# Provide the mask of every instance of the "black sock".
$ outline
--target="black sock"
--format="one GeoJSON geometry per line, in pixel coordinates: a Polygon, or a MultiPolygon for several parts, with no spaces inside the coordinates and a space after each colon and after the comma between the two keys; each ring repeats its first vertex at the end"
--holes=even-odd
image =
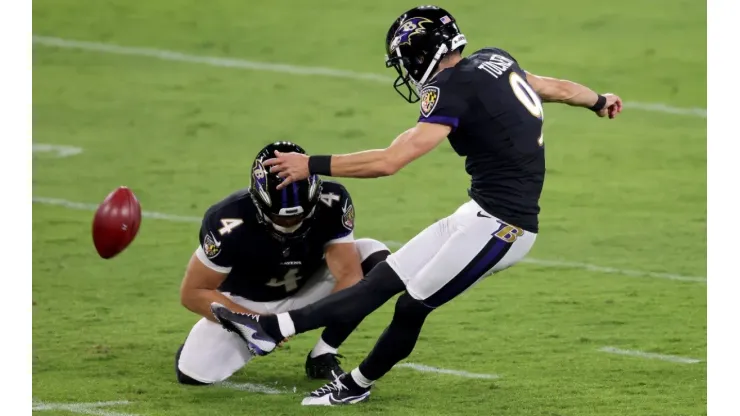
{"type": "Polygon", "coordinates": [[[336,349],[345,341],[356,328],[361,321],[356,322],[335,324],[328,325],[321,334],[321,339],[330,346],[336,349]]]}
{"type": "MultiPolygon", "coordinates": [[[[326,327],[322,333],[321,337],[324,342],[330,346],[336,349],[345,341],[356,328],[361,323],[362,319],[351,322],[332,324],[326,327]]],[[[367,276],[371,270],[375,268],[380,263],[386,259],[391,253],[386,250],[382,250],[373,253],[363,260],[361,264],[363,275],[367,276]]]]}
{"type": "Polygon", "coordinates": [[[368,275],[355,285],[333,294],[317,302],[289,312],[294,324],[297,334],[322,327],[338,323],[358,325],[365,317],[381,306],[388,300],[405,289],[405,285],[389,265],[384,261],[376,266],[368,275]]]}
{"type": "MultiPolygon", "coordinates": [[[[366,316],[381,306],[388,300],[405,289],[405,286],[395,272],[385,261],[381,261],[359,282],[353,286],[332,294],[312,304],[289,312],[295,327],[295,335],[329,325],[340,325],[335,334],[329,336],[340,345],[366,316]]],[[[277,341],[283,338],[276,315],[262,315],[258,321],[267,334],[277,341]]],[[[387,258],[388,252],[384,252],[383,256],[387,258]]]]}
{"type": "Polygon", "coordinates": [[[359,369],[363,376],[371,380],[378,380],[389,371],[396,364],[407,357],[413,350],[424,323],[426,317],[433,310],[417,300],[412,298],[408,293],[404,293],[397,301],[393,318],[391,323],[385,330],[366,359],[359,365],[359,369]]]}
{"type": "Polygon", "coordinates": [[[259,324],[270,337],[279,342],[283,340],[284,338],[280,330],[277,317],[276,315],[261,315],[259,319],[259,324]]]}

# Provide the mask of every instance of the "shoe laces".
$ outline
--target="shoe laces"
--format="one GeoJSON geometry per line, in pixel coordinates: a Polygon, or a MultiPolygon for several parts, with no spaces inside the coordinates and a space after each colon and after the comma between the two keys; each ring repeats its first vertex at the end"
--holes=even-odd
{"type": "Polygon", "coordinates": [[[343,390],[348,390],[348,388],[344,385],[340,379],[341,375],[337,375],[333,370],[331,375],[335,377],[334,381],[328,383],[312,393],[312,395],[317,396],[334,392],[339,392],[343,390]]]}
{"type": "Polygon", "coordinates": [[[260,315],[250,313],[234,312],[235,315],[249,317],[253,319],[258,322],[259,322],[260,315]]]}

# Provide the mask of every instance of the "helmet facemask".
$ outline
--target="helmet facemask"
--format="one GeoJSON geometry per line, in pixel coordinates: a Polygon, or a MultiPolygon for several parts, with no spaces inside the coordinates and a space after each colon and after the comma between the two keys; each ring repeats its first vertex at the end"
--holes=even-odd
{"type": "Polygon", "coordinates": [[[398,75],[393,84],[394,89],[405,99],[410,103],[414,103],[420,100],[416,86],[416,81],[410,78],[410,74],[406,69],[406,65],[403,61],[409,58],[398,57],[400,56],[390,57],[386,56],[386,67],[388,68],[392,67],[397,70],[398,75]]]}

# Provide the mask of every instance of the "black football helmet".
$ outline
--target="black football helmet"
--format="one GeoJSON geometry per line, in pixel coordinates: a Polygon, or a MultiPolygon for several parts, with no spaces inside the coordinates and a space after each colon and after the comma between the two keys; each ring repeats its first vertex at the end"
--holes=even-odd
{"type": "Polygon", "coordinates": [[[465,37],[460,31],[453,16],[444,9],[432,5],[416,7],[406,12],[396,19],[388,31],[386,39],[386,66],[395,68],[399,75],[394,83],[394,87],[399,94],[411,104],[419,101],[418,93],[437,68],[439,61],[449,52],[458,50],[462,51],[467,42],[465,37]]]}
{"type": "Polygon", "coordinates": [[[270,173],[268,168],[263,167],[263,161],[274,157],[276,151],[306,154],[303,148],[293,143],[284,141],[270,144],[264,147],[258,154],[253,163],[251,175],[250,194],[258,213],[258,220],[267,226],[275,238],[283,241],[303,237],[310,228],[310,223],[315,211],[321,191],[321,180],[318,175],[310,175],[307,179],[295,182],[283,190],[277,190],[277,186],[284,180],[275,174],[270,173]]]}

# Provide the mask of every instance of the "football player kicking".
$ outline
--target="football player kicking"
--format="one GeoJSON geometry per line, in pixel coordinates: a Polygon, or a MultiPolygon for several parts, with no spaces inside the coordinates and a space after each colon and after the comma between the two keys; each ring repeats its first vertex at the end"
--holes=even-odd
{"type": "MultiPolygon", "coordinates": [[[[308,305],[358,282],[366,272],[390,254],[386,245],[371,239],[353,239],[355,213],[349,193],[340,183],[324,182],[315,174],[281,189],[276,188],[282,179],[266,171],[262,162],[276,151],[305,154],[299,146],[284,141],[266,146],[257,156],[252,167],[250,187],[236,192],[210,208],[205,214],[200,232],[200,244],[190,260],[181,288],[181,299],[184,306],[205,318],[197,322],[176,354],[176,373],[179,383],[196,385],[209,384],[225,380],[249,362],[253,355],[238,336],[222,329],[209,309],[212,302],[217,302],[236,312],[254,314],[277,314],[308,305]]],[[[332,380],[343,372],[337,359],[337,348],[362,320],[355,322],[346,321],[327,326],[315,347],[308,355],[305,367],[307,377],[332,380]]]]}
{"type": "Polygon", "coordinates": [[[289,188],[293,182],[317,174],[344,177],[371,178],[392,175],[414,160],[429,152],[447,138],[455,152],[466,158],[466,171],[473,178],[468,194],[470,199],[449,216],[428,227],[376,267],[357,285],[302,308],[272,316],[250,317],[214,303],[211,308],[224,327],[237,332],[247,343],[267,354],[284,338],[323,326],[349,323],[362,319],[399,292],[392,320],[370,353],[357,368],[312,393],[302,401],[306,405],[355,404],[368,398],[372,384],[412,352],[427,315],[457,296],[485,277],[515,265],[531,250],[538,232],[539,200],[545,176],[545,147],[542,134],[543,120],[542,102],[558,102],[590,109],[600,117],[615,118],[620,112],[623,104],[618,96],[610,94],[599,95],[587,87],[568,81],[536,76],[523,70],[516,59],[500,48],[484,48],[466,57],[461,56],[466,40],[451,13],[433,6],[413,8],[400,16],[389,29],[386,40],[387,64],[399,73],[393,87],[409,102],[421,101],[418,123],[397,137],[388,148],[343,155],[317,156],[279,153],[263,164],[286,180],[279,186],[289,188]]]}

